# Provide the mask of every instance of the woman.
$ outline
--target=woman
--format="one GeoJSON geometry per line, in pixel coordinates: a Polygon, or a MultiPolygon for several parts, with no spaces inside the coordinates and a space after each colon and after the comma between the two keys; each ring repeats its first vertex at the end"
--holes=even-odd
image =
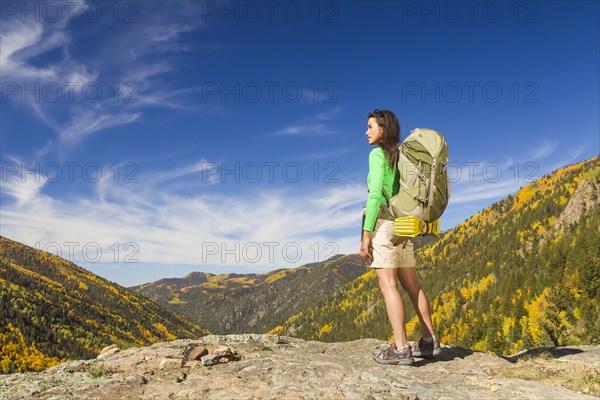
{"type": "Polygon", "coordinates": [[[368,115],[368,128],[366,135],[370,145],[378,145],[369,153],[368,197],[362,233],[361,256],[367,260],[373,260],[370,267],[375,268],[378,278],[379,286],[384,296],[388,317],[393,328],[394,340],[390,347],[382,351],[373,353],[373,358],[377,363],[409,365],[414,362],[413,356],[429,358],[440,353],[440,345],[434,334],[429,309],[429,302],[416,277],[412,239],[394,236],[394,221],[384,207],[380,212],[380,206],[387,204],[382,191],[382,186],[392,196],[399,192],[399,173],[396,166],[398,161],[398,145],[400,138],[400,127],[397,117],[389,110],[376,110],[368,115]],[[408,294],[419,318],[422,331],[422,338],[411,346],[407,341],[405,329],[405,312],[404,303],[397,286],[397,278],[408,294]]]}

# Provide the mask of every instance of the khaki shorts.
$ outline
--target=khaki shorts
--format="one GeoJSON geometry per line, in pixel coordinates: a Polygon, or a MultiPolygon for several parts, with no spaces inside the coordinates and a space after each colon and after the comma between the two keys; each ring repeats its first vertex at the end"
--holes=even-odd
{"type": "Polygon", "coordinates": [[[389,220],[381,219],[377,219],[374,229],[371,233],[372,244],[373,248],[373,261],[370,266],[372,268],[404,268],[415,267],[415,262],[412,238],[395,236],[394,229],[394,222],[389,220]]]}

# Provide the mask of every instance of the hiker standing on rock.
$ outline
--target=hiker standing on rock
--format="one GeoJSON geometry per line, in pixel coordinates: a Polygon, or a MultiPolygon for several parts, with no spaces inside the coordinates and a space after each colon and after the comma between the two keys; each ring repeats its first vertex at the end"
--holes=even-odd
{"type": "Polygon", "coordinates": [[[416,277],[415,263],[412,238],[395,236],[393,218],[385,207],[387,203],[382,191],[383,186],[392,197],[399,192],[398,147],[400,139],[400,123],[392,111],[377,109],[368,115],[368,127],[366,134],[370,145],[378,145],[369,153],[368,196],[362,228],[361,255],[365,260],[372,260],[371,268],[375,268],[380,288],[384,296],[388,317],[393,328],[394,340],[389,348],[373,353],[373,358],[377,363],[409,365],[414,362],[413,356],[420,357],[430,357],[441,352],[439,341],[435,337],[431,320],[429,302],[416,277]],[[422,336],[420,340],[411,345],[407,341],[405,326],[405,307],[397,285],[397,279],[408,294],[420,321],[422,336]]]}

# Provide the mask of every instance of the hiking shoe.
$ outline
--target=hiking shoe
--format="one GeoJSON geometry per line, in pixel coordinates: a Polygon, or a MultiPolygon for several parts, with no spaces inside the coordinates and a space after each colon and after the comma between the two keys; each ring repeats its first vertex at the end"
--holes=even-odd
{"type": "Polygon", "coordinates": [[[372,355],[373,360],[377,362],[382,364],[403,365],[408,365],[413,364],[414,360],[412,356],[411,349],[410,345],[400,349],[396,348],[395,341],[390,347],[378,352],[374,352],[372,355]]]}
{"type": "Polygon", "coordinates": [[[430,343],[426,341],[422,338],[417,342],[412,345],[411,348],[412,355],[416,357],[431,358],[441,353],[441,348],[438,339],[434,337],[430,343]]]}

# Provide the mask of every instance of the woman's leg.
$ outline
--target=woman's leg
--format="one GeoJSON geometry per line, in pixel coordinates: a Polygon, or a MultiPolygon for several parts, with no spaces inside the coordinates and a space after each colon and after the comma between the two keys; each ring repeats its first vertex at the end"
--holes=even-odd
{"type": "Polygon", "coordinates": [[[409,296],[420,321],[423,338],[428,338],[434,336],[434,332],[430,314],[430,306],[427,298],[416,277],[416,271],[414,267],[410,267],[406,268],[396,268],[397,276],[402,286],[409,296]]]}
{"type": "Polygon", "coordinates": [[[401,348],[407,346],[407,341],[405,329],[405,310],[403,301],[398,290],[397,283],[396,269],[388,268],[376,268],[376,272],[378,277],[379,286],[384,296],[388,317],[392,326],[394,334],[394,338],[397,348],[401,348]]]}

